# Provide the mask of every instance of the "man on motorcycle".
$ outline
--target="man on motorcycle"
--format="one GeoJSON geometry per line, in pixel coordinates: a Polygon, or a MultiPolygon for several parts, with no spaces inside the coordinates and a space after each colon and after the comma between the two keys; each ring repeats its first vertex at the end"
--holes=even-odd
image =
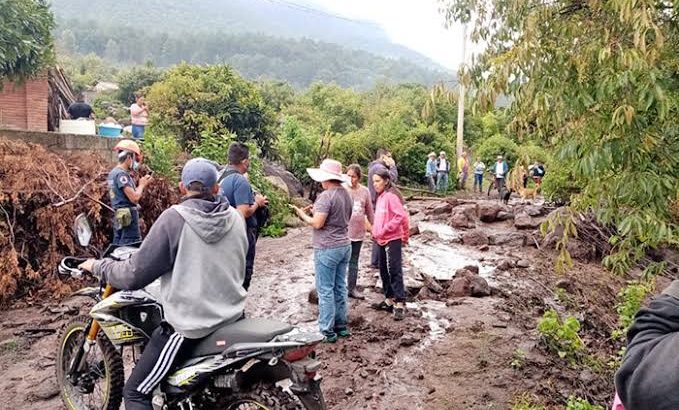
{"type": "Polygon", "coordinates": [[[145,188],[152,179],[151,175],[146,175],[140,179],[138,187],[130,175],[131,170],[136,171],[143,158],[141,151],[137,143],[130,140],[122,140],[113,148],[117,153],[118,165],[110,171],[108,178],[109,194],[114,212],[113,228],[114,232],[112,243],[116,245],[126,245],[141,242],[141,234],[139,222],[138,204],[145,188]]]}
{"type": "Polygon", "coordinates": [[[124,388],[125,409],[130,410],[152,409],[151,399],[153,389],[165,376],[181,348],[188,348],[194,341],[205,337],[217,329],[242,317],[246,293],[243,285],[246,253],[248,248],[245,221],[224,197],[218,196],[217,171],[215,165],[202,157],[187,161],[182,171],[180,189],[184,197],[181,203],[163,212],[152,227],[137,253],[127,260],[121,261],[89,259],[79,267],[91,272],[116,289],[133,290],[142,288],[159,278],[162,303],[167,321],[154,332],[124,388]]]}

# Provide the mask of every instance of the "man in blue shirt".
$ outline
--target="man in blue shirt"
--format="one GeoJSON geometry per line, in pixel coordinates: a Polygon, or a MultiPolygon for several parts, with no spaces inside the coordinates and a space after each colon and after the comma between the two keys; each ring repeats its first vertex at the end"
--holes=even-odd
{"type": "Polygon", "coordinates": [[[221,194],[227,198],[231,206],[238,210],[245,219],[248,239],[248,251],[246,257],[246,268],[243,286],[248,291],[253,273],[258,227],[258,223],[255,213],[258,208],[265,207],[268,203],[267,198],[259,194],[255,194],[249,182],[244,175],[248,170],[250,165],[249,154],[249,150],[247,146],[238,142],[234,142],[229,146],[228,155],[229,164],[224,171],[221,178],[220,187],[221,194]]]}
{"type": "Polygon", "coordinates": [[[426,165],[426,173],[425,175],[427,179],[429,187],[430,192],[434,193],[436,188],[436,176],[437,172],[436,163],[436,155],[433,151],[428,155],[428,159],[426,165]]]}
{"type": "Polygon", "coordinates": [[[141,234],[139,224],[138,204],[145,188],[152,179],[151,175],[146,175],[140,179],[138,188],[130,174],[131,170],[137,170],[143,158],[140,148],[133,140],[121,140],[114,149],[118,154],[118,165],[110,171],[107,179],[112,207],[114,211],[113,226],[114,231],[112,245],[127,245],[141,242],[141,234]]]}

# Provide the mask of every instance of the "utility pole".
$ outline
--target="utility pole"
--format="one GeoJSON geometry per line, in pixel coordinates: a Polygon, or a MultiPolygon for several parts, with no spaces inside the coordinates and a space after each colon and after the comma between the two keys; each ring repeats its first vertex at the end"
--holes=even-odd
{"type": "MultiPolygon", "coordinates": [[[[463,138],[464,116],[465,92],[465,87],[459,76],[459,70],[458,73],[458,80],[459,88],[458,105],[457,128],[457,137],[456,150],[457,156],[459,159],[462,155],[464,143],[463,138]]],[[[464,23],[463,28],[462,62],[461,67],[466,63],[467,24],[468,23],[464,23]]]]}

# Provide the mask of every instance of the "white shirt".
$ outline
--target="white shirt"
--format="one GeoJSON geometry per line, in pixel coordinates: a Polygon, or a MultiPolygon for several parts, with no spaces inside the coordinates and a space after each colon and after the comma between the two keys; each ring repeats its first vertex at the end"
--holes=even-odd
{"type": "Polygon", "coordinates": [[[439,162],[438,171],[447,171],[447,159],[441,158],[439,162]]]}
{"type": "Polygon", "coordinates": [[[504,178],[504,174],[503,172],[504,170],[503,163],[499,162],[501,163],[496,163],[496,168],[495,166],[496,173],[496,177],[499,178],[504,178]]]}

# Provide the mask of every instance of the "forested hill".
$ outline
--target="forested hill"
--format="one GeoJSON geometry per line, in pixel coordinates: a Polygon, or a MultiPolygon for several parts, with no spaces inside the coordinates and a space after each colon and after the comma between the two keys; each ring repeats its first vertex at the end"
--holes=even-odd
{"type": "Polygon", "coordinates": [[[267,78],[287,81],[296,87],[303,88],[316,81],[334,82],[342,86],[365,90],[378,82],[432,84],[441,80],[451,80],[453,75],[414,51],[391,43],[381,29],[371,24],[351,21],[316,12],[312,15],[274,1],[252,0],[203,0],[192,2],[181,2],[174,0],[150,0],[134,3],[130,0],[52,0],[52,7],[57,17],[58,27],[55,34],[58,44],[67,50],[83,54],[94,53],[118,64],[141,64],[149,60],[162,68],[183,61],[194,63],[226,63],[232,65],[243,75],[252,79],[267,78]],[[369,53],[366,49],[378,50],[369,53]]]}
{"type": "Polygon", "coordinates": [[[164,32],[174,34],[186,31],[219,32],[230,34],[259,33],[275,37],[306,38],[341,45],[348,48],[364,50],[381,56],[406,59],[429,68],[442,69],[436,63],[419,53],[392,42],[382,28],[372,22],[351,20],[320,10],[318,5],[312,5],[302,0],[164,0],[51,0],[52,8],[59,20],[68,20],[73,18],[103,22],[121,27],[130,26],[141,28],[146,32],[164,32]]]}

